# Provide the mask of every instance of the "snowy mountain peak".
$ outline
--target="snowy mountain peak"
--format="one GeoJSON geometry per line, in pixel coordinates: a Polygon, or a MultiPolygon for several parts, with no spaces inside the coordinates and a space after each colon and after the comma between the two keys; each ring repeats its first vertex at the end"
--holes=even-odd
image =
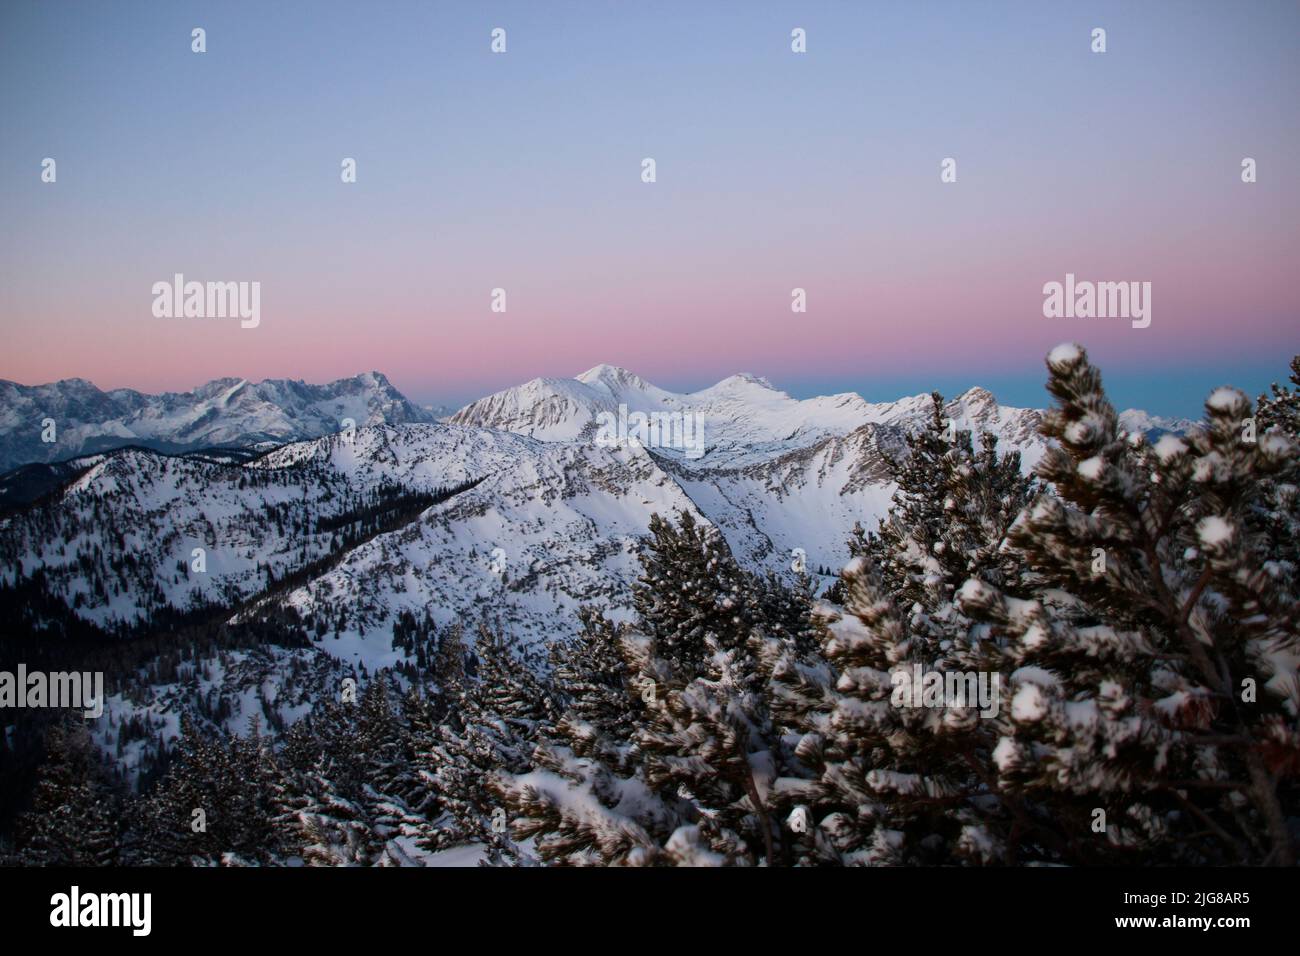
{"type": "Polygon", "coordinates": [[[744,394],[748,392],[761,391],[769,392],[779,396],[785,396],[785,393],[775,388],[770,381],[763,377],[746,372],[741,372],[726,378],[710,388],[695,394],[722,394],[726,393],[737,394],[744,394]]]}
{"type": "Polygon", "coordinates": [[[636,374],[624,368],[605,364],[600,364],[576,376],[576,381],[589,385],[603,385],[612,391],[643,390],[650,388],[649,384],[636,374]]]}
{"type": "Polygon", "coordinates": [[[978,405],[982,406],[989,405],[997,405],[996,397],[991,392],[984,388],[979,386],[974,386],[956,398],[958,401],[965,405],[978,405]]]}
{"type": "Polygon", "coordinates": [[[1119,424],[1123,429],[1132,434],[1142,433],[1152,440],[1165,433],[1185,433],[1190,429],[1195,427],[1195,423],[1187,419],[1155,416],[1138,409],[1126,409],[1118,414],[1119,424]]]}
{"type": "Polygon", "coordinates": [[[377,388],[392,388],[391,383],[382,372],[376,370],[373,370],[356,375],[353,380],[361,384],[377,388]]]}

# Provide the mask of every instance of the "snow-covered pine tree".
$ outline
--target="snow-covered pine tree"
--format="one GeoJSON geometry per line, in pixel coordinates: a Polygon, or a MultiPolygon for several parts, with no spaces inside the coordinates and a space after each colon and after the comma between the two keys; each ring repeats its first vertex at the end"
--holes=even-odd
{"type": "Polygon", "coordinates": [[[20,817],[16,826],[15,860],[20,866],[109,866],[119,862],[119,835],[116,810],[118,803],[106,781],[98,752],[84,725],[69,720],[52,725],[45,736],[46,761],[39,772],[30,810],[20,817]]]}
{"type": "Polygon", "coordinates": [[[821,655],[786,654],[772,669],[773,713],[779,722],[800,732],[795,754],[816,780],[782,779],[776,790],[783,813],[800,818],[803,832],[795,841],[798,860],[811,864],[1002,862],[1007,811],[990,792],[989,754],[997,741],[992,712],[982,720],[977,706],[964,706],[936,692],[915,701],[897,689],[895,674],[944,681],[969,674],[996,672],[1002,667],[998,648],[953,604],[958,588],[973,573],[999,582],[1018,578],[1018,559],[1003,548],[1007,531],[1033,492],[1033,479],[1022,475],[1019,454],[998,455],[995,437],[983,434],[977,451],[968,432],[954,430],[945,419],[943,397],[933,392],[927,426],[908,438],[908,454],[892,468],[897,487],[890,513],[871,536],[856,525],[848,546],[854,557],[819,610],[821,655]]]}
{"type": "Polygon", "coordinates": [[[580,610],[581,631],[572,641],[556,643],[551,649],[552,675],[556,697],[565,713],[534,750],[532,770],[524,774],[494,773],[489,785],[508,812],[513,836],[520,841],[532,838],[534,851],[541,861],[553,865],[644,865],[661,861],[662,849],[684,818],[675,805],[649,789],[638,773],[640,762],[632,737],[645,709],[622,654],[622,642],[627,626],[616,626],[590,607],[580,610]]]}
{"type": "Polygon", "coordinates": [[[235,848],[222,859],[223,865],[279,863],[284,851],[284,845],[279,839],[277,817],[282,809],[287,784],[275,752],[272,739],[262,733],[259,714],[254,714],[249,718],[248,734],[231,737],[225,744],[230,755],[229,763],[235,774],[232,797],[226,809],[232,822],[239,821],[231,838],[235,848]]]}
{"type": "Polygon", "coordinates": [[[579,610],[580,632],[574,640],[556,643],[550,648],[552,681],[558,705],[564,708],[564,715],[546,741],[561,739],[569,743],[576,754],[597,756],[620,768],[628,765],[633,758],[625,744],[630,738],[643,709],[638,690],[630,680],[622,654],[621,637],[627,628],[616,625],[601,615],[597,608],[586,606],[579,610]]]}
{"type": "MultiPolygon", "coordinates": [[[[1252,533],[1261,537],[1261,545],[1271,557],[1271,563],[1285,565],[1292,576],[1300,574],[1300,497],[1294,473],[1261,476],[1261,498],[1247,516],[1248,525],[1252,533]]],[[[1273,384],[1270,395],[1260,397],[1257,406],[1257,435],[1277,434],[1300,445],[1300,355],[1291,361],[1291,380],[1294,387],[1289,389],[1273,384]]]]}
{"type": "Polygon", "coordinates": [[[407,757],[397,787],[410,810],[429,824],[426,835],[432,834],[432,821],[439,815],[437,793],[421,766],[419,755],[426,749],[444,720],[443,703],[436,691],[413,684],[400,699],[400,718],[407,757]]]}
{"type": "Polygon", "coordinates": [[[761,632],[781,646],[789,645],[801,654],[812,653],[819,647],[812,618],[813,586],[808,573],[800,571],[791,587],[770,572],[762,577],[754,577],[752,586],[758,600],[757,615],[762,624],[761,632]]]}
{"type": "Polygon", "coordinates": [[[248,736],[224,740],[201,729],[184,716],[172,764],[153,792],[141,800],[136,808],[132,845],[136,863],[147,865],[217,865],[225,863],[271,863],[279,858],[284,848],[276,821],[279,814],[279,771],[268,742],[261,734],[255,716],[248,736]]]}
{"type": "Polygon", "coordinates": [[[1257,402],[1258,431],[1263,432],[1276,428],[1293,438],[1300,434],[1300,354],[1291,359],[1290,366],[1291,370],[1290,379],[1293,387],[1289,388],[1275,383],[1271,385],[1270,394],[1260,396],[1257,402]]]}
{"type": "Polygon", "coordinates": [[[466,671],[467,649],[464,643],[463,627],[457,622],[439,633],[431,669],[436,688],[431,700],[438,718],[445,717],[464,688],[467,675],[466,671]]]}
{"type": "Polygon", "coordinates": [[[636,748],[642,756],[641,771],[649,788],[663,797],[680,797],[688,804],[687,828],[672,835],[671,862],[689,865],[718,864],[748,865],[781,863],[779,823],[772,809],[769,792],[778,775],[779,733],[770,718],[760,678],[760,659],[747,644],[726,648],[711,634],[705,637],[701,661],[683,663],[663,653],[654,635],[631,633],[623,640],[628,662],[648,691],[644,718],[636,733],[636,748]]]}
{"type": "Polygon", "coordinates": [[[327,701],[317,706],[309,717],[295,724],[286,736],[283,759],[289,778],[287,806],[280,818],[292,847],[310,865],[409,865],[413,863],[403,848],[402,838],[418,840],[428,835],[429,823],[407,800],[426,798],[414,767],[411,735],[394,700],[386,671],[371,678],[357,703],[327,701]]]}
{"type": "Polygon", "coordinates": [[[382,842],[359,799],[364,785],[364,766],[357,740],[355,713],[359,705],[328,700],[317,703],[310,714],[289,727],[281,756],[288,780],[283,811],[278,818],[289,854],[300,857],[307,865],[324,866],[370,865],[382,855],[382,842]]]}
{"type": "Polygon", "coordinates": [[[770,665],[808,638],[808,587],[791,591],[774,578],[759,580],[741,570],[720,535],[683,514],[680,527],[655,516],[640,558],[644,569],[635,591],[637,626],[617,628],[589,611],[577,641],[556,650],[553,675],[568,711],[537,749],[535,770],[525,775],[503,775],[493,785],[511,811],[515,836],[530,837],[543,860],[571,864],[663,865],[742,864],[783,861],[783,837],[769,807],[771,786],[784,767],[781,735],[770,719],[764,694],[770,665]]]}
{"type": "Polygon", "coordinates": [[[685,800],[684,822],[663,847],[663,863],[785,863],[785,835],[773,810],[772,786],[787,771],[780,727],[772,721],[767,693],[770,669],[785,653],[795,654],[806,633],[807,588],[789,592],[772,578],[761,581],[741,570],[718,531],[700,526],[685,512],[678,527],[653,516],[650,537],[642,553],[643,573],[636,586],[637,628],[622,637],[625,664],[643,693],[644,710],[634,738],[645,784],[668,804],[685,800]]]}
{"type": "Polygon", "coordinates": [[[1295,863],[1297,846],[1287,820],[1300,803],[1296,774],[1300,767],[1300,638],[1295,565],[1271,558],[1268,536],[1254,532],[1252,515],[1272,508],[1277,487],[1296,484],[1297,445],[1282,429],[1251,435],[1249,400],[1235,389],[1219,388],[1207,399],[1205,424],[1184,436],[1164,435],[1153,446],[1121,430],[1096,369],[1077,345],[1063,345],[1048,355],[1049,389],[1056,400],[1041,429],[1060,444],[1046,453],[1037,472],[1057,493],[1043,495],[1017,522],[1009,538],[1032,570],[1031,592],[1018,597],[973,578],[958,596],[964,612],[989,620],[1016,668],[1008,690],[1010,719],[994,753],[1000,786],[1044,810],[1060,829],[1061,845],[1049,849],[1065,862],[1295,863]]]}
{"type": "Polygon", "coordinates": [[[412,829],[411,820],[417,817],[419,804],[429,797],[414,761],[414,742],[402,703],[388,671],[378,673],[368,684],[357,703],[355,721],[355,737],[358,750],[363,760],[366,785],[375,798],[376,824],[383,838],[423,835],[412,829]]]}
{"type": "Polygon", "coordinates": [[[902,595],[905,589],[915,588],[918,571],[924,579],[927,564],[934,562],[931,546],[942,539],[945,517],[944,503],[948,493],[943,483],[943,463],[952,448],[952,434],[945,416],[943,396],[937,391],[931,393],[929,414],[922,428],[905,436],[906,453],[899,458],[890,457],[887,462],[891,478],[897,486],[888,515],[880,520],[877,532],[864,535],[861,525],[856,525],[850,541],[851,555],[867,553],[884,587],[892,594],[902,595]]]}
{"type": "Polygon", "coordinates": [[[931,612],[950,603],[957,587],[972,575],[997,583],[1017,577],[1017,560],[1001,547],[1007,530],[1033,494],[1034,478],[1022,474],[1020,452],[999,455],[996,436],[984,432],[975,451],[970,431],[958,430],[946,419],[943,395],[933,392],[929,417],[923,429],[907,437],[907,455],[892,463],[891,475],[897,486],[888,515],[880,521],[878,532],[863,538],[860,527],[856,529],[849,549],[854,556],[865,553],[897,606],[905,611],[917,604],[931,612]]]}
{"type": "Polygon", "coordinates": [[[677,526],[655,513],[651,516],[647,546],[641,550],[642,573],[633,589],[634,604],[641,629],[654,634],[660,652],[684,667],[700,669],[707,654],[705,639],[710,636],[723,648],[739,647],[747,640],[756,615],[756,603],[744,599],[754,586],[736,564],[722,535],[713,527],[699,524],[689,510],[679,514],[677,526]]]}
{"type": "Polygon", "coordinates": [[[431,738],[415,741],[416,757],[425,780],[436,790],[439,808],[445,816],[438,828],[420,842],[423,847],[436,850],[459,843],[480,841],[489,845],[494,860],[513,853],[503,826],[505,810],[487,785],[492,772],[523,773],[530,768],[532,752],[545,727],[556,718],[556,708],[550,688],[527,657],[517,638],[480,626],[475,648],[478,663],[475,678],[465,682],[446,721],[432,728],[431,738]]]}
{"type": "Polygon", "coordinates": [[[944,629],[910,626],[865,556],[858,556],[842,571],[844,606],[820,605],[824,660],[786,656],[772,672],[773,708],[779,719],[802,730],[795,752],[816,779],[781,781],[782,811],[804,819],[796,851],[801,862],[852,865],[930,865],[1004,862],[1005,849],[1000,835],[1008,826],[1006,811],[988,785],[991,774],[981,770],[997,741],[992,710],[983,718],[974,700],[955,701],[914,681],[914,674],[952,676],[962,671],[967,657],[957,651],[966,638],[958,618],[945,618],[944,629]],[[900,686],[894,674],[905,674],[910,683],[900,686]]]}

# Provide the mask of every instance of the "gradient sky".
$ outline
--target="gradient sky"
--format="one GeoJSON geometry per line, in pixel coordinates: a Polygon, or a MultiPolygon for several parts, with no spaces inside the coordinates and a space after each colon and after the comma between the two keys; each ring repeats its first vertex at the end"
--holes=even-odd
{"type": "Polygon", "coordinates": [[[601,362],[626,366],[666,388],[695,389],[744,369],[799,396],[852,389],[873,400],[983,383],[1009,404],[1044,405],[1042,354],[1060,340],[1081,340],[1103,368],[1116,405],[1195,416],[1208,389],[1227,380],[1258,393],[1300,348],[1300,169],[1300,3],[1287,2],[991,3],[524,2],[77,2],[5,0],[0,5],[0,377],[29,384],[80,376],[104,388],[187,389],[219,375],[325,380],[377,368],[416,401],[456,404],[536,376],[570,376],[601,362]],[[1042,285],[1065,276],[1153,282],[1153,325],[1138,331],[1121,319],[1044,319],[1042,285]],[[151,286],[179,271],[189,279],[261,281],[262,324],[153,318],[151,286]],[[808,289],[809,313],[790,313],[792,287],[808,289]],[[808,54],[790,53],[790,29],[807,29],[808,54]],[[939,162],[957,158],[958,183],[939,183],[939,162]],[[341,158],[357,158],[358,183],[340,183],[341,158]],[[1089,52],[1092,27],[1108,30],[1108,53],[1089,52]],[[1240,183],[1243,156],[1258,160],[1259,182],[1240,183]],[[508,54],[490,53],[489,32],[508,30],[508,54]],[[491,288],[507,289],[508,313],[489,311],[491,288]],[[58,160],[58,183],[39,181],[44,156],[58,160]],[[639,181],[644,156],[658,161],[658,183],[639,181]],[[206,28],[208,52],[190,52],[192,27],[206,28]]]}

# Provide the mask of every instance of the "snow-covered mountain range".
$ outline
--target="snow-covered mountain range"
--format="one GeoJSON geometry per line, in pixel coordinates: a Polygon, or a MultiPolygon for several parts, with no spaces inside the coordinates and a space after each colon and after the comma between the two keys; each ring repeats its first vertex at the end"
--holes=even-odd
{"type": "MultiPolygon", "coordinates": [[[[244,731],[252,715],[301,716],[303,688],[410,659],[393,637],[399,615],[430,616],[438,627],[484,620],[534,642],[571,635],[580,605],[595,604],[615,619],[630,616],[638,546],[654,513],[688,512],[721,530],[742,565],[789,575],[794,554],[801,551],[809,571],[837,570],[847,558],[847,537],[855,521],[869,528],[886,512],[894,489],[886,459],[904,453],[907,431],[921,428],[932,410],[928,394],[872,404],[853,393],[797,400],[752,375],[737,375],[695,393],[673,393],[620,368],[599,366],[573,379],[539,379],[481,399],[441,421],[407,401],[377,372],[326,385],[220,380],[186,395],[146,396],[71,381],[33,388],[0,384],[0,441],[17,457],[48,450],[32,445],[26,423],[47,415],[62,423],[59,445],[130,444],[50,464],[28,464],[0,478],[0,582],[40,575],[42,595],[66,607],[75,618],[108,630],[133,625],[156,628],[180,611],[222,612],[233,625],[283,619],[290,608],[315,640],[310,647],[223,652],[183,678],[109,696],[116,727],[129,718],[172,740],[182,711],[197,717],[200,703],[223,699],[228,730],[244,731]],[[703,453],[694,457],[680,448],[600,440],[600,420],[619,416],[693,415],[703,428],[703,453]],[[356,431],[339,430],[344,418],[355,419],[356,431]]],[[[976,387],[949,401],[943,411],[959,429],[991,432],[1030,469],[1044,451],[1038,410],[1001,406],[989,392],[976,387]]],[[[108,735],[102,743],[133,767],[147,747],[108,735]]],[[[1152,434],[1181,425],[1126,411],[1125,426],[1152,434]]]]}
{"type": "Polygon", "coordinates": [[[183,451],[216,446],[246,447],[312,438],[341,430],[343,419],[350,418],[359,426],[434,421],[434,414],[411,403],[379,372],[371,372],[319,386],[280,378],[256,382],[235,378],[216,379],[190,392],[149,395],[129,389],[102,390],[81,378],[30,387],[0,379],[0,473],[23,464],[62,461],[81,455],[133,445],[165,451],[183,451]],[[53,422],[53,441],[44,440],[53,422]]]}
{"type": "MultiPolygon", "coordinates": [[[[662,390],[623,368],[600,365],[572,379],[538,379],[470,403],[448,419],[453,423],[509,431],[548,441],[593,440],[601,413],[617,415],[621,405],[629,413],[679,413],[696,415],[704,424],[707,454],[692,465],[703,469],[761,461],[790,450],[816,445],[828,438],[843,437],[868,425],[916,424],[928,413],[929,399],[925,394],[888,403],[868,403],[854,392],[797,401],[762,378],[747,374],[737,374],[701,391],[683,394],[662,390]]],[[[959,427],[980,426],[1030,442],[1037,419],[1035,412],[1000,407],[987,391],[973,388],[952,403],[959,427]]],[[[660,450],[672,457],[676,449],[667,447],[660,450]]]]}
{"type": "MultiPolygon", "coordinates": [[[[627,370],[601,365],[573,379],[539,379],[473,402],[442,422],[431,421],[376,372],[317,388],[299,383],[221,380],[192,393],[151,398],[132,392],[101,392],[86,383],[11,389],[26,411],[5,407],[5,422],[51,408],[71,421],[97,421],[98,437],[123,427],[166,447],[275,442],[316,430],[324,435],[285,442],[247,462],[204,453],[172,458],[141,447],[90,456],[52,473],[66,483],[49,498],[0,521],[1,577],[8,582],[42,569],[49,587],[81,618],[101,626],[147,621],[160,611],[259,600],[293,608],[336,636],[327,643],[332,653],[379,667],[401,658],[391,645],[391,624],[398,612],[429,610],[439,624],[491,617],[532,640],[569,632],[577,606],[595,602],[617,617],[628,613],[637,542],[653,515],[687,511],[719,528],[744,566],[786,574],[797,551],[811,569],[840,567],[854,522],[870,527],[886,512],[893,491],[886,460],[903,452],[907,430],[921,428],[931,410],[928,395],[872,404],[853,393],[799,400],[748,374],[687,395],[655,387],[627,370]],[[597,422],[620,412],[694,415],[703,426],[704,454],[693,458],[678,448],[600,441],[597,422]],[[379,534],[338,542],[349,520],[381,487],[419,496],[458,490],[379,534]],[[351,416],[359,425],[355,433],[339,432],[338,422],[351,416]],[[189,568],[196,547],[205,555],[204,571],[189,568]]],[[[943,413],[962,429],[996,434],[1004,451],[1018,450],[1027,470],[1044,452],[1037,410],[1005,407],[977,387],[948,402],[943,413]]],[[[1128,412],[1136,429],[1159,430],[1159,421],[1128,412]]]]}

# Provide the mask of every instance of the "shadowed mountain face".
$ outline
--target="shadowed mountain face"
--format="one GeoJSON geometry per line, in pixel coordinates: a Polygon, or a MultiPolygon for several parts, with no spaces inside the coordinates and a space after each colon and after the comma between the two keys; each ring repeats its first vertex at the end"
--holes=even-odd
{"type": "Polygon", "coordinates": [[[149,395],[125,388],[105,392],[83,379],[70,379],[33,387],[0,380],[0,473],[24,464],[60,462],[79,456],[135,445],[174,453],[221,446],[243,448],[313,438],[342,430],[346,418],[358,427],[430,421],[434,415],[408,401],[381,373],[372,372],[322,385],[273,378],[257,383],[235,378],[217,379],[190,392],[149,395]]]}

